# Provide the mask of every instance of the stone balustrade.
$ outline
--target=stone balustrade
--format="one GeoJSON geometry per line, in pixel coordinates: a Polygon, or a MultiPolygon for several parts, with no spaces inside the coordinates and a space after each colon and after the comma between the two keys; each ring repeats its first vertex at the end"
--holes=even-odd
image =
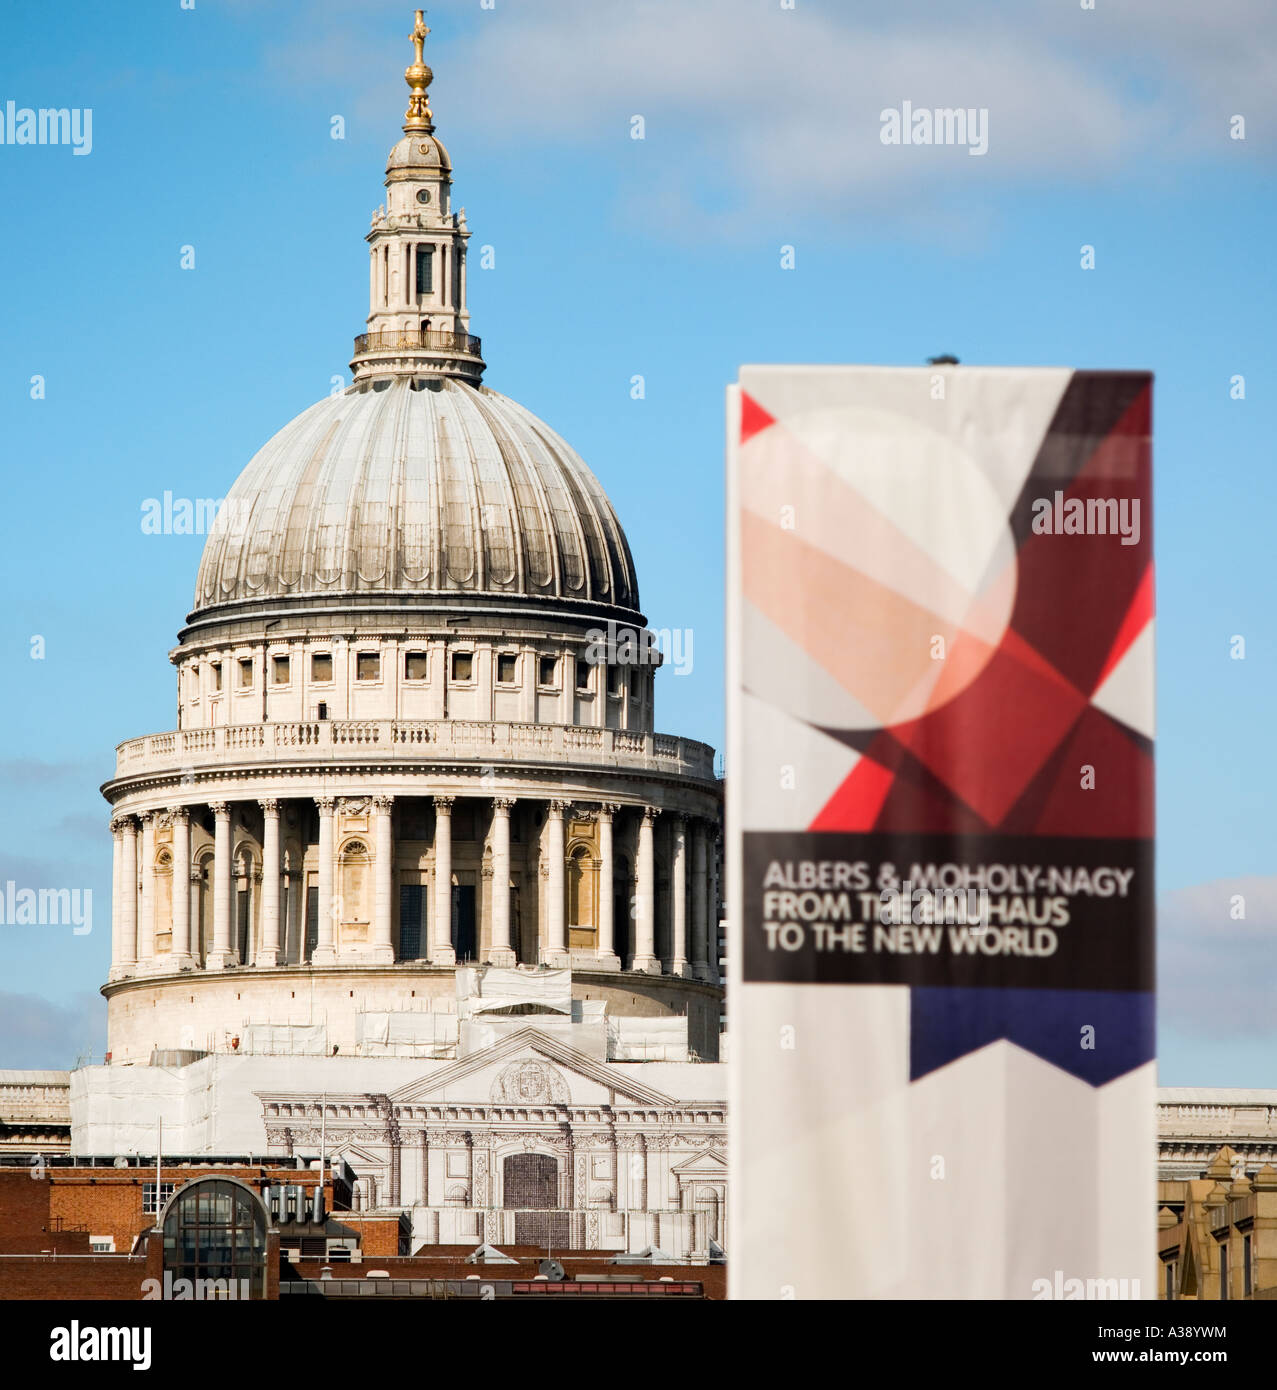
{"type": "Polygon", "coordinates": [[[411,760],[501,763],[571,762],[578,765],[671,775],[713,781],[713,750],[701,742],[668,735],[564,725],[453,720],[335,720],[221,726],[153,734],[125,741],[117,746],[116,778],[245,762],[261,764],[290,763],[299,757],[328,763],[358,762],[375,750],[379,757],[411,760]]]}

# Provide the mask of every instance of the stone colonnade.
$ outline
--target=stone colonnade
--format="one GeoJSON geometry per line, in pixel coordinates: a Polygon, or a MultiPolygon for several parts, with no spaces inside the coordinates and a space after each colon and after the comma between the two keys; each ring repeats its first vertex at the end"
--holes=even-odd
{"type": "MultiPolygon", "coordinates": [[[[236,803],[221,801],[180,804],[158,811],[117,815],[111,822],[114,844],[111,979],[190,968],[272,967],[287,963],[283,934],[285,914],[301,910],[301,896],[293,887],[305,878],[302,867],[285,868],[278,798],[257,800],[262,815],[260,903],[251,961],[242,961],[235,923],[235,867],[232,818],[236,803]],[[212,813],[211,932],[201,961],[190,891],[181,891],[184,873],[197,882],[202,874],[192,861],[191,819],[201,811],[212,813]],[[156,850],[157,827],[171,828],[171,850],[156,850]],[[159,891],[160,873],[174,875],[166,903],[159,891]]],[[[582,805],[554,799],[541,802],[546,818],[541,872],[546,881],[545,918],[538,917],[537,960],[545,965],[589,968],[590,961],[568,946],[565,817],[585,817],[597,823],[597,941],[593,956],[597,968],[673,974],[708,981],[718,980],[716,904],[716,822],[651,806],[605,801],[582,805]],[[623,810],[638,817],[632,888],[631,958],[622,961],[617,954],[615,820],[623,810]],[[658,821],[667,822],[669,883],[665,962],[658,953],[655,833],[658,821]]],[[[314,799],[318,820],[316,937],[307,953],[310,964],[394,964],[395,841],[392,796],[371,797],[372,921],[368,939],[355,954],[341,949],[336,933],[335,876],[337,799],[324,795],[314,799]]],[[[430,923],[423,923],[421,959],[436,965],[455,965],[451,894],[435,893],[430,923]]],[[[511,882],[511,816],[518,802],[512,796],[491,797],[490,870],[494,885],[511,882]]],[[[517,963],[508,893],[493,892],[483,960],[506,968],[517,963]]],[[[452,882],[452,795],[434,795],[434,883],[452,882]]]]}

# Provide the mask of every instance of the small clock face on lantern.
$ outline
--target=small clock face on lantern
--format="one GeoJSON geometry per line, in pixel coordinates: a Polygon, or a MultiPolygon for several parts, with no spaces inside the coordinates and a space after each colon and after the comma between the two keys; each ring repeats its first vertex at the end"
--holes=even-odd
{"type": "Polygon", "coordinates": [[[421,189],[416,193],[417,201],[422,204],[428,204],[431,199],[431,194],[429,190],[425,189],[421,189]]]}

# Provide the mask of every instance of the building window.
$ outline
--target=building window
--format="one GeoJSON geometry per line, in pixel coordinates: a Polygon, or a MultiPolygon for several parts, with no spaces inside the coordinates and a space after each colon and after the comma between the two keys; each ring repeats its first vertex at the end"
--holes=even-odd
{"type": "Polygon", "coordinates": [[[591,666],[584,656],[579,656],[576,662],[576,686],[579,691],[589,691],[591,678],[591,666]]]}
{"type": "Polygon", "coordinates": [[[266,1288],[267,1215],[258,1196],[241,1183],[218,1179],[203,1179],[188,1183],[167,1211],[163,1232],[163,1270],[175,1280],[205,1281],[203,1295],[228,1299],[265,1298],[266,1288]]]}
{"type": "Polygon", "coordinates": [[[361,681],[377,681],[380,677],[380,653],[362,651],[357,654],[357,679],[361,681]]]}
{"type": "Polygon", "coordinates": [[[631,670],[630,675],[630,690],[632,697],[641,701],[642,695],[640,671],[636,668],[631,670]]]}
{"type": "Polygon", "coordinates": [[[273,657],[273,680],[276,685],[287,685],[290,678],[290,658],[286,655],[273,657]]]}
{"type": "Polygon", "coordinates": [[[156,1202],[156,1183],[147,1181],[143,1186],[143,1214],[157,1215],[172,1196],[175,1190],[175,1184],[170,1182],[160,1183],[160,1200],[156,1202]]]}
{"type": "Polygon", "coordinates": [[[1228,1244],[1226,1240],[1219,1243],[1220,1263],[1220,1288],[1219,1297],[1221,1301],[1227,1301],[1229,1296],[1229,1290],[1228,1286],[1229,1276],[1228,1244]]]}
{"type": "Polygon", "coordinates": [[[500,684],[514,684],[517,680],[517,653],[499,653],[497,660],[497,679],[500,684]]]}
{"type": "Polygon", "coordinates": [[[1246,1233],[1243,1239],[1243,1291],[1245,1296],[1249,1297],[1253,1291],[1252,1254],[1252,1234],[1246,1233]]]}
{"type": "Polygon", "coordinates": [[[418,294],[428,294],[433,292],[433,249],[428,246],[418,246],[416,254],[416,281],[418,294]]]}
{"type": "Polygon", "coordinates": [[[405,661],[405,678],[409,680],[423,681],[428,679],[428,656],[426,652],[406,652],[405,661]]]}
{"type": "Polygon", "coordinates": [[[551,686],[555,684],[557,668],[557,658],[550,656],[542,656],[539,662],[539,684],[543,686],[551,686]]]}
{"type": "Polygon", "coordinates": [[[457,681],[470,681],[473,676],[473,652],[468,652],[459,651],[452,654],[452,678],[457,681]]]}
{"type": "Polygon", "coordinates": [[[612,664],[608,669],[607,686],[609,695],[620,696],[622,688],[622,667],[612,664]]]}
{"type": "Polygon", "coordinates": [[[312,681],[321,683],[331,681],[333,677],[332,657],[331,653],[314,653],[312,657],[312,681]]]}
{"type": "Polygon", "coordinates": [[[213,663],[211,668],[213,677],[213,689],[216,691],[222,691],[222,667],[221,663],[213,663]]]}
{"type": "Polygon", "coordinates": [[[319,702],[317,709],[317,719],[325,722],[328,718],[328,707],[327,702],[319,702]]]}
{"type": "Polygon", "coordinates": [[[241,688],[251,688],[253,683],[253,662],[251,658],[244,658],[239,660],[239,682],[241,688]]]}

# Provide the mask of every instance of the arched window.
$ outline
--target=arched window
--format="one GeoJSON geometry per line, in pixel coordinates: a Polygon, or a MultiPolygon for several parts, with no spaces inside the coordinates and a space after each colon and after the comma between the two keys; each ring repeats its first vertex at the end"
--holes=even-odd
{"type": "Polygon", "coordinates": [[[368,848],[364,840],[352,839],[341,848],[339,867],[340,918],[344,932],[354,942],[364,942],[371,919],[371,863],[368,848]]]}
{"type": "Polygon", "coordinates": [[[177,882],[174,874],[172,853],[167,849],[161,849],[155,858],[155,936],[154,949],[156,956],[171,951],[174,890],[177,882]]]}
{"type": "Polygon", "coordinates": [[[566,906],[569,930],[569,943],[572,947],[592,949],[596,946],[597,915],[595,909],[595,870],[586,846],[582,845],[575,848],[568,858],[566,881],[567,902],[566,906]]]}
{"type": "Polygon", "coordinates": [[[240,963],[247,964],[252,961],[252,954],[256,944],[254,928],[255,908],[255,860],[248,848],[242,848],[235,860],[234,908],[235,916],[234,920],[235,942],[240,963]]]}
{"type": "Polygon", "coordinates": [[[197,937],[194,949],[199,965],[204,966],[213,943],[213,876],[214,854],[210,851],[200,859],[197,868],[198,912],[197,937]]]}
{"type": "Polygon", "coordinates": [[[162,1216],[163,1266],[166,1275],[171,1274],[175,1292],[178,1280],[190,1280],[190,1299],[262,1299],[266,1297],[267,1215],[263,1202],[251,1189],[236,1180],[197,1179],[176,1190],[162,1216]]]}

